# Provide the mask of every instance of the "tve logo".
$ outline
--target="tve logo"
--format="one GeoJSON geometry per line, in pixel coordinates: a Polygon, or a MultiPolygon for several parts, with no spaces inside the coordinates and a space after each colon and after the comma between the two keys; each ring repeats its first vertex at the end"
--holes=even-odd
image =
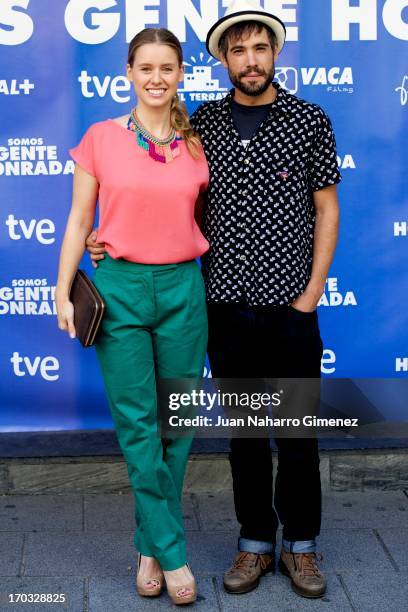
{"type": "Polygon", "coordinates": [[[357,306],[357,301],[355,295],[353,291],[348,291],[343,294],[339,292],[338,285],[338,278],[328,278],[326,282],[326,287],[325,291],[319,301],[317,306],[357,306]]]}
{"type": "Polygon", "coordinates": [[[35,237],[40,244],[47,245],[53,244],[55,241],[55,225],[51,220],[47,219],[37,220],[32,218],[28,223],[23,219],[17,219],[10,213],[5,223],[8,228],[9,238],[14,241],[20,240],[22,238],[29,240],[35,237]]]}
{"type": "Polygon", "coordinates": [[[399,222],[394,222],[394,236],[397,237],[406,237],[408,233],[408,223],[405,221],[397,221],[399,222]]]}
{"type": "Polygon", "coordinates": [[[32,359],[26,356],[22,357],[18,352],[13,352],[13,356],[10,358],[15,376],[20,377],[28,376],[35,377],[38,373],[46,382],[54,382],[59,379],[59,374],[55,373],[59,371],[59,363],[56,357],[51,356],[47,356],[43,358],[36,356],[32,359]]]}
{"type": "Polygon", "coordinates": [[[107,76],[100,78],[97,76],[90,76],[86,70],[82,70],[78,80],[80,84],[83,97],[87,98],[91,98],[95,97],[95,93],[99,98],[105,98],[108,93],[116,103],[128,103],[131,98],[130,94],[131,88],[131,84],[125,76],[114,76],[116,77],[107,76]]]}
{"type": "Polygon", "coordinates": [[[303,67],[299,69],[292,67],[276,67],[275,77],[280,85],[293,94],[297,93],[300,85],[307,86],[325,86],[328,92],[333,93],[354,93],[354,83],[352,67],[330,67],[303,67]]]}
{"type": "Polygon", "coordinates": [[[336,355],[334,351],[330,349],[324,349],[321,361],[321,372],[326,375],[333,374],[336,370],[336,355]]]}
{"type": "Polygon", "coordinates": [[[24,81],[19,83],[16,79],[9,80],[2,79],[0,82],[0,94],[7,95],[21,95],[19,94],[29,95],[34,88],[34,84],[29,81],[29,79],[24,79],[24,81]]]}

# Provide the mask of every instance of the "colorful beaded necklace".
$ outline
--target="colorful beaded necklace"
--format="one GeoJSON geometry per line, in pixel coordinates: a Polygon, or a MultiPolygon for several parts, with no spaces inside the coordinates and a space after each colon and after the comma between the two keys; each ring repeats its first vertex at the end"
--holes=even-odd
{"type": "Polygon", "coordinates": [[[178,143],[182,139],[175,129],[173,128],[169,136],[165,139],[159,139],[149,133],[147,129],[144,127],[136,113],[136,109],[133,109],[130,115],[127,126],[128,129],[136,134],[137,145],[139,146],[148,152],[150,157],[157,162],[168,163],[180,155],[180,149],[178,143]]]}

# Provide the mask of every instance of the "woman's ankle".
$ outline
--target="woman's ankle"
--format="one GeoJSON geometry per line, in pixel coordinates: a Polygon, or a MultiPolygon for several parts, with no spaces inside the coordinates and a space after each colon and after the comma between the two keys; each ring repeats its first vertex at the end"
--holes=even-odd
{"type": "Polygon", "coordinates": [[[174,570],[163,570],[166,580],[169,580],[173,582],[190,581],[194,580],[194,577],[188,564],[186,564],[174,570]]]}
{"type": "Polygon", "coordinates": [[[153,557],[141,555],[140,560],[139,568],[142,569],[159,569],[161,570],[159,562],[153,557]]]}

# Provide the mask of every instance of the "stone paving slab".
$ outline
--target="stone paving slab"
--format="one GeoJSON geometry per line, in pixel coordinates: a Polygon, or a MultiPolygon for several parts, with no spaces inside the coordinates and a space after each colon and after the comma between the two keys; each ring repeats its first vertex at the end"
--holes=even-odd
{"type": "Polygon", "coordinates": [[[373,573],[361,572],[342,575],[343,582],[349,594],[356,612],[365,612],[369,611],[382,612],[388,612],[392,611],[401,612],[408,609],[408,572],[403,573],[387,572],[382,571],[373,573]]]}
{"type": "Polygon", "coordinates": [[[222,575],[232,562],[237,552],[237,539],[239,534],[231,531],[213,533],[207,532],[192,532],[188,534],[187,543],[187,551],[189,562],[194,573],[200,574],[222,575]]]}
{"type": "Polygon", "coordinates": [[[135,521],[134,516],[134,499],[132,494],[90,494],[84,496],[84,527],[85,531],[124,531],[131,532],[134,528],[135,521]]]}
{"type": "Polygon", "coordinates": [[[0,608],[1,612],[12,612],[14,611],[25,612],[29,611],[40,612],[81,612],[84,608],[84,580],[80,578],[72,579],[64,577],[60,578],[33,578],[22,577],[18,578],[1,578],[0,595],[0,608]],[[40,594],[65,595],[65,601],[37,603],[25,602],[15,602],[16,598],[16,594],[23,594],[27,595],[32,594],[40,594]],[[14,603],[10,602],[9,594],[14,594],[14,603]]]}
{"type": "MultiPolygon", "coordinates": [[[[23,547],[24,535],[17,533],[0,533],[0,576],[17,576],[20,570],[23,547]]],[[[0,581],[0,589],[1,587],[1,579],[0,581]]]]}
{"type": "MultiPolygon", "coordinates": [[[[86,531],[93,531],[97,530],[112,531],[120,530],[125,531],[130,531],[134,530],[135,523],[134,514],[134,499],[133,494],[101,494],[97,495],[93,494],[91,495],[84,495],[84,523],[86,531]]],[[[198,524],[193,505],[193,502],[190,495],[185,495],[183,501],[183,514],[185,531],[198,530],[198,524]]]]}
{"type": "Polygon", "coordinates": [[[193,499],[191,495],[183,496],[183,518],[185,531],[187,532],[199,529],[199,525],[195,509],[195,504],[193,499]]]}
{"type": "Polygon", "coordinates": [[[408,570],[408,526],[407,521],[398,528],[392,528],[388,529],[384,528],[378,530],[378,534],[384,543],[392,557],[395,561],[399,569],[404,570],[408,570]]]}
{"type": "Polygon", "coordinates": [[[66,531],[82,529],[82,495],[26,495],[22,496],[0,496],[0,531],[42,531],[57,530],[66,531]]]}
{"type": "Polygon", "coordinates": [[[75,532],[54,534],[46,533],[35,533],[27,534],[24,575],[29,576],[116,576],[122,576],[132,572],[136,565],[136,553],[133,543],[133,533],[119,532],[100,534],[75,532]]]}
{"type": "Polygon", "coordinates": [[[324,558],[321,567],[324,572],[345,572],[349,571],[354,572],[363,569],[367,571],[377,571],[378,567],[382,567],[385,571],[394,569],[393,565],[375,534],[374,531],[367,529],[359,529],[339,530],[332,529],[328,530],[322,530],[318,540],[318,552],[322,553],[324,558]]]}
{"type": "Polygon", "coordinates": [[[295,594],[291,587],[290,580],[279,573],[273,575],[269,574],[261,579],[259,587],[255,590],[249,593],[241,595],[232,595],[225,592],[223,588],[221,579],[217,579],[219,586],[221,605],[223,612],[245,611],[274,612],[311,612],[320,611],[351,612],[352,608],[337,576],[333,574],[328,576],[328,588],[324,597],[319,599],[306,599],[295,594]]]}
{"type": "Polygon", "coordinates": [[[217,493],[209,493],[193,494],[197,505],[200,525],[201,529],[205,531],[211,531],[218,530],[225,531],[231,529],[235,530],[239,529],[239,525],[236,519],[233,500],[233,495],[231,491],[225,491],[217,493]]]}
{"type": "MultiPolygon", "coordinates": [[[[97,578],[91,578],[89,582],[89,612],[116,612],[147,611],[154,612],[162,610],[177,609],[173,605],[165,590],[160,597],[151,599],[138,596],[134,582],[134,577],[130,576],[126,578],[113,577],[97,578]]],[[[193,607],[185,608],[210,612],[216,612],[218,608],[217,600],[212,578],[197,577],[198,593],[198,597],[197,601],[193,607]]]]}
{"type": "MultiPolygon", "coordinates": [[[[408,499],[403,491],[370,491],[366,492],[332,492],[323,495],[323,502],[322,529],[334,528],[367,528],[396,527],[406,522],[408,526],[408,499]]],[[[233,495],[230,490],[217,493],[206,493],[194,494],[197,503],[200,526],[202,530],[207,531],[218,530],[222,531],[239,529],[239,525],[236,520],[233,501],[233,495]]]]}
{"type": "Polygon", "coordinates": [[[1,464],[1,458],[0,461],[0,495],[7,494],[9,491],[10,487],[8,466],[4,464],[1,464]]]}
{"type": "Polygon", "coordinates": [[[408,499],[402,491],[369,491],[364,493],[358,492],[334,492],[323,495],[322,508],[322,528],[365,528],[396,527],[404,523],[408,524],[408,499]]]}

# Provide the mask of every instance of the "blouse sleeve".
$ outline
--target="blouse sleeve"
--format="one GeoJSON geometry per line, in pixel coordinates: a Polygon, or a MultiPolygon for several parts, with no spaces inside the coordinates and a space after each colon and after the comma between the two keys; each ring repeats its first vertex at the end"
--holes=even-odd
{"type": "Polygon", "coordinates": [[[89,174],[96,178],[95,159],[95,149],[96,149],[94,141],[95,137],[94,132],[94,126],[91,126],[86,132],[79,144],[75,147],[70,149],[69,152],[74,161],[84,169],[89,174]]]}

